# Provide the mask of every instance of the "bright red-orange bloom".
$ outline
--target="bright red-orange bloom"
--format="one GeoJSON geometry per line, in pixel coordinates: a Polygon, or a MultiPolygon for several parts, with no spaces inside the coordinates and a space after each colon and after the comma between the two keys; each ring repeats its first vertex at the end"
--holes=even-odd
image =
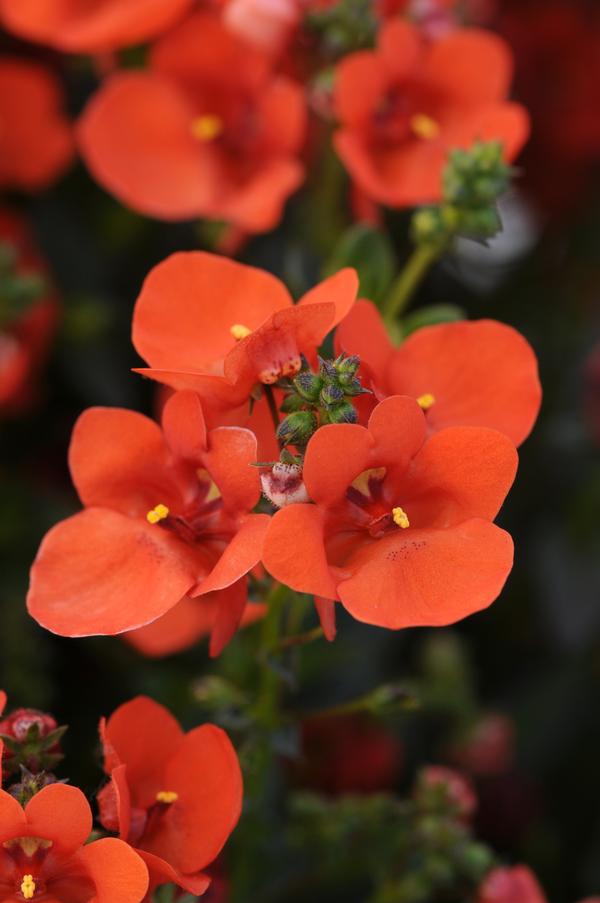
{"type": "Polygon", "coordinates": [[[427,42],[419,30],[404,20],[395,19],[385,23],[380,32],[378,46],[374,51],[360,51],[345,57],[337,67],[334,100],[340,127],[334,138],[337,151],[357,185],[374,200],[393,207],[402,207],[437,201],[441,193],[441,174],[450,149],[470,147],[476,140],[499,140],[503,142],[506,160],[513,160],[528,137],[528,118],[524,107],[506,101],[512,74],[512,61],[509,47],[497,35],[478,29],[458,29],[436,42],[427,42]]]}
{"type": "Polygon", "coordinates": [[[145,282],[134,311],[132,336],[136,350],[152,367],[138,371],[172,387],[193,389],[214,409],[223,411],[245,405],[256,385],[273,384],[281,377],[295,374],[301,368],[301,353],[311,357],[328,332],[347,314],[354,302],[358,284],[355,270],[342,270],[307,293],[296,306],[281,280],[266,272],[205,252],[176,253],[152,270],[145,282]]]}
{"type": "MultiPolygon", "coordinates": [[[[533,872],[524,864],[511,867],[500,867],[491,871],[486,878],[480,888],[476,903],[547,903],[547,899],[533,872]]],[[[581,901],[581,903],[599,903],[600,898],[594,897],[581,901]]]]}
{"type": "Polygon", "coordinates": [[[380,314],[372,303],[364,300],[358,302],[337,330],[336,342],[347,354],[356,354],[361,358],[363,384],[371,388],[378,400],[397,393],[417,398],[425,411],[429,429],[433,431],[450,426],[485,426],[504,432],[518,446],[529,435],[538,414],[541,402],[541,391],[536,356],[526,339],[512,327],[493,320],[463,321],[425,327],[412,334],[398,348],[392,344],[380,314]]]}
{"type": "Polygon", "coordinates": [[[62,92],[59,83],[53,73],[40,64],[17,58],[4,56],[0,62],[0,187],[36,191],[44,189],[63,173],[73,157],[74,144],[71,127],[64,112],[62,92]]]}
{"type": "Polygon", "coordinates": [[[211,881],[202,871],[216,858],[238,821],[242,802],[242,776],[235,751],[224,731],[210,724],[200,726],[185,734],[171,714],[163,707],[147,697],[139,697],[118,708],[101,728],[104,751],[104,769],[112,781],[99,792],[100,819],[107,830],[116,831],[135,848],[148,866],[151,889],[166,882],[174,882],[194,894],[203,894],[211,881]]]}
{"type": "Polygon", "coordinates": [[[375,407],[367,429],[359,425],[328,425],[319,429],[308,443],[303,472],[307,492],[315,504],[293,504],[275,513],[267,532],[263,561],[272,576],[296,590],[339,601],[359,621],[394,629],[415,626],[438,626],[452,623],[488,606],[499,594],[512,567],[513,548],[510,536],[492,523],[516,474],[517,454],[509,439],[497,431],[475,427],[450,427],[426,439],[426,418],[414,399],[394,395],[375,407]]]}
{"type": "Polygon", "coordinates": [[[10,903],[26,900],[54,903],[139,903],[145,898],[148,885],[148,870],[142,859],[127,843],[115,838],[105,838],[86,844],[92,829],[92,815],[88,802],[80,790],[72,786],[56,783],[47,786],[34,796],[23,809],[18,801],[5,791],[0,791],[0,900],[10,903]]]}
{"type": "Polygon", "coordinates": [[[303,169],[297,157],[305,132],[305,105],[301,88],[289,79],[274,73],[272,60],[231,33],[216,13],[200,11],[162,39],[152,48],[148,70],[123,72],[112,77],[91,100],[79,124],[79,143],[84,157],[95,178],[126,205],[147,215],[167,220],[182,220],[200,216],[224,220],[247,232],[264,232],[278,223],[285,200],[302,182],[303,169]]]}
{"type": "Polygon", "coordinates": [[[32,568],[28,605],[31,615],[50,631],[67,636],[119,633],[146,625],[168,612],[185,596],[219,592],[219,608],[211,640],[211,651],[216,654],[231,638],[243,614],[247,599],[245,575],[259,562],[268,516],[250,514],[260,495],[258,470],[250,465],[256,461],[256,439],[248,430],[230,427],[206,431],[199,400],[193,392],[176,393],[164,406],[163,429],[145,416],[123,409],[93,408],[83,413],[76,423],[69,452],[71,475],[85,509],[55,526],[44,539],[32,568]]]}
{"type": "Polygon", "coordinates": [[[19,0],[18,4],[11,0],[0,0],[0,19],[6,28],[25,39],[50,45],[64,51],[78,53],[99,53],[142,42],[159,34],[178,19],[192,4],[194,0],[67,0],[19,0]]]}

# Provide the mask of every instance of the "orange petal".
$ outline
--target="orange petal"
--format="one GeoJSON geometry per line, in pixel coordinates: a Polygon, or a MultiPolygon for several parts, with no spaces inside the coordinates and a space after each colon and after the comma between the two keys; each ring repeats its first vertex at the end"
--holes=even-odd
{"type": "Polygon", "coordinates": [[[146,279],[134,310],[132,338],[138,353],[154,368],[222,374],[211,367],[219,365],[230,350],[237,345],[230,328],[238,323],[253,331],[277,310],[291,306],[292,301],[284,285],[275,277],[259,269],[204,252],[175,253],[154,268],[146,279]]]}
{"type": "Polygon", "coordinates": [[[133,517],[145,518],[146,513],[160,502],[172,508],[181,507],[187,485],[177,479],[170,454],[158,425],[143,415],[126,409],[97,407],[84,411],[75,424],[69,450],[69,464],[74,484],[84,505],[110,508],[133,517]]]}
{"type": "Polygon", "coordinates": [[[136,630],[123,634],[122,638],[143,655],[150,657],[161,657],[179,652],[192,646],[201,638],[209,635],[216,616],[218,601],[212,596],[200,599],[192,599],[185,595],[177,604],[164,615],[150,624],[136,630]]]}
{"type": "Polygon", "coordinates": [[[56,525],[43,540],[33,565],[27,603],[30,614],[45,628],[62,636],[113,635],[149,623],[169,610],[197,581],[199,568],[191,549],[159,527],[106,509],[93,508],[84,511],[56,525]]]}
{"type": "Polygon", "coordinates": [[[391,396],[376,406],[370,417],[368,427],[375,443],[373,454],[374,466],[385,466],[399,473],[403,472],[412,458],[421,447],[426,436],[426,422],[423,413],[414,399],[399,395],[391,396]]]}
{"type": "Polygon", "coordinates": [[[201,872],[191,875],[184,875],[173,868],[170,864],[160,857],[142,850],[137,850],[138,855],[143,859],[147,866],[150,878],[150,889],[166,883],[175,884],[192,894],[199,896],[204,894],[211,884],[211,878],[201,872]]]}
{"type": "Polygon", "coordinates": [[[335,68],[334,101],[336,116],[344,125],[362,127],[376,111],[383,98],[387,85],[387,75],[382,61],[376,53],[365,50],[347,55],[335,68]]]}
{"type": "Polygon", "coordinates": [[[45,188],[64,171],[73,156],[74,144],[72,130],[63,110],[62,95],[59,84],[52,73],[39,64],[5,56],[0,61],[0,120],[2,124],[2,142],[0,146],[0,185],[30,190],[39,190],[45,188]]]}
{"type": "Polygon", "coordinates": [[[313,501],[326,505],[331,505],[344,496],[348,487],[356,477],[370,466],[370,460],[373,447],[373,439],[368,430],[358,425],[350,424],[331,424],[318,429],[308,443],[303,469],[303,478],[310,497],[313,501]]]}
{"type": "Polygon", "coordinates": [[[251,175],[242,182],[233,181],[224,188],[221,197],[215,198],[212,211],[214,217],[231,221],[237,228],[250,233],[267,231],[274,228],[281,219],[284,205],[289,196],[301,185],[304,179],[304,167],[295,157],[270,153],[265,149],[264,157],[258,156],[251,175]]]}
{"type": "Polygon", "coordinates": [[[422,35],[418,28],[407,21],[398,17],[389,19],[380,30],[378,38],[378,56],[384,65],[388,79],[392,79],[396,82],[409,79],[417,66],[421,69],[424,44],[422,35]]]}
{"type": "Polygon", "coordinates": [[[181,744],[184,735],[177,721],[165,707],[145,696],[139,696],[116,709],[106,723],[104,734],[104,745],[112,757],[127,766],[126,777],[134,806],[145,808],[155,802],[156,793],[161,790],[174,789],[164,784],[164,775],[167,762],[181,744]]]}
{"type": "Polygon", "coordinates": [[[355,302],[359,284],[358,276],[354,268],[344,268],[323,281],[305,294],[298,303],[300,307],[313,304],[330,303],[335,306],[335,314],[330,328],[337,326],[351,311],[355,302]]]}
{"type": "Polygon", "coordinates": [[[181,90],[175,85],[161,76],[150,73],[132,71],[115,75],[105,82],[88,103],[78,123],[78,141],[83,158],[97,181],[127,206],[144,214],[167,220],[182,220],[206,213],[212,210],[218,163],[211,143],[195,141],[190,126],[195,113],[181,90]]]}
{"type": "Polygon", "coordinates": [[[144,838],[144,849],[165,859],[180,873],[192,874],[209,865],[218,854],[238,821],[242,802],[242,777],[236,753],[227,735],[219,728],[209,724],[196,728],[186,735],[181,745],[169,761],[165,774],[166,786],[178,793],[178,800],[162,818],[155,832],[144,838]]]}
{"type": "Polygon", "coordinates": [[[504,99],[509,92],[513,69],[512,53],[508,44],[498,35],[488,30],[463,28],[455,30],[442,39],[431,43],[429,51],[422,64],[422,78],[426,86],[443,91],[443,96],[461,104],[490,103],[504,99]]]}
{"type": "Polygon", "coordinates": [[[293,504],[278,511],[272,519],[267,533],[263,555],[263,564],[270,574],[276,579],[299,592],[305,592],[331,599],[337,598],[336,585],[327,561],[324,545],[324,512],[317,507],[309,504],[293,504]]]}
{"type": "Polygon", "coordinates": [[[210,657],[217,657],[234,636],[242,620],[243,614],[247,607],[247,580],[242,579],[218,593],[218,606],[214,625],[212,629],[210,643],[210,657]]]}
{"type": "Polygon", "coordinates": [[[88,801],[80,789],[70,785],[57,783],[48,785],[32,797],[25,808],[29,834],[52,841],[56,848],[62,852],[73,852],[85,843],[92,829],[92,814],[88,801]]]}
{"type": "Polygon", "coordinates": [[[19,802],[11,795],[4,790],[0,790],[0,835],[2,842],[7,839],[14,837],[22,836],[26,823],[26,816],[19,802]]]}
{"type": "Polygon", "coordinates": [[[294,154],[300,150],[306,133],[307,119],[305,96],[303,87],[287,78],[279,77],[273,79],[259,96],[259,113],[262,124],[262,139],[272,152],[278,152],[286,154],[294,154]]]}
{"type": "Polygon", "coordinates": [[[165,404],[162,414],[162,424],[166,440],[173,454],[180,458],[200,463],[203,454],[207,447],[207,433],[205,420],[201,404],[197,394],[191,391],[179,391],[172,395],[165,404]]]}
{"type": "Polygon", "coordinates": [[[207,577],[201,581],[198,587],[194,589],[192,595],[199,595],[227,588],[244,576],[261,560],[265,536],[270,520],[269,516],[265,514],[249,514],[242,523],[238,531],[232,538],[214,567],[207,577]]]}
{"type": "Polygon", "coordinates": [[[522,105],[515,103],[497,103],[479,107],[469,111],[463,108],[449,110],[446,118],[441,119],[444,143],[447,148],[462,148],[467,149],[476,141],[501,141],[504,149],[504,160],[512,163],[530,136],[530,120],[528,112],[522,105]]]}
{"type": "Polygon", "coordinates": [[[210,431],[208,439],[208,448],[203,457],[203,464],[217,485],[226,508],[237,513],[248,513],[258,502],[261,492],[259,470],[255,465],[257,461],[257,439],[250,430],[237,427],[220,427],[210,431]]]}
{"type": "Polygon", "coordinates": [[[323,632],[326,639],[331,642],[336,638],[336,616],[335,607],[336,603],[332,600],[316,596],[314,598],[315,605],[323,632]]]}
{"type": "Polygon", "coordinates": [[[362,547],[344,566],[353,575],[338,585],[339,596],[345,608],[359,621],[392,629],[419,626],[446,626],[490,605],[500,593],[512,567],[513,559],[513,544],[509,535],[494,525],[482,520],[473,519],[445,530],[421,529],[398,531],[362,547]]]}
{"type": "Polygon", "coordinates": [[[206,375],[195,371],[176,370],[145,368],[135,368],[134,372],[176,390],[191,390],[199,395],[203,404],[205,416],[210,423],[211,414],[230,413],[248,403],[248,396],[245,387],[234,386],[222,377],[206,375]]]}
{"type": "MultiPolygon", "coordinates": [[[[512,867],[498,867],[489,872],[479,889],[476,903],[547,903],[547,898],[532,871],[526,866],[514,866],[512,867]]],[[[593,898],[587,902],[593,903],[593,898]]]]}
{"type": "Polygon", "coordinates": [[[98,903],[138,903],[145,895],[149,884],[148,870],[143,860],[130,845],[119,839],[108,837],[93,842],[84,847],[80,855],[85,863],[89,874],[95,885],[96,893],[94,900],[98,903]]]}
{"type": "Polygon", "coordinates": [[[527,437],[536,419],[541,401],[541,391],[535,354],[526,340],[512,327],[490,320],[437,325],[424,328],[412,334],[395,353],[389,367],[388,391],[401,392],[416,398],[425,393],[433,394],[435,402],[427,411],[426,417],[429,428],[434,430],[453,425],[487,426],[505,433],[518,445],[527,437]]]}
{"type": "Polygon", "coordinates": [[[0,10],[4,25],[19,36],[75,53],[99,53],[142,42],[160,33],[185,12],[194,0],[114,0],[105,0],[91,4],[86,0],[71,0],[67,3],[56,0],[21,0],[16,4],[10,0],[0,0],[0,10]]]}
{"type": "Polygon", "coordinates": [[[381,316],[376,306],[370,301],[360,299],[355,305],[338,327],[336,333],[336,348],[338,352],[342,351],[347,354],[355,354],[359,356],[362,364],[367,364],[372,372],[374,381],[378,384],[383,382],[387,364],[390,358],[394,348],[381,316]]]}
{"type": "Polygon", "coordinates": [[[430,438],[416,455],[408,471],[400,482],[398,491],[402,493],[401,503],[408,513],[412,527],[445,527],[471,518],[494,520],[515,478],[519,459],[513,443],[505,435],[493,430],[475,427],[455,427],[445,429],[430,438]]]}

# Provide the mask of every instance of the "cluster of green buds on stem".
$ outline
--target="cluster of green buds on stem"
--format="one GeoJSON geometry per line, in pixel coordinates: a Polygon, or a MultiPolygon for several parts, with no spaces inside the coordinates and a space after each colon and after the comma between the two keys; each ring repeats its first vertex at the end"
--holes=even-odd
{"type": "Polygon", "coordinates": [[[360,365],[360,359],[356,356],[345,357],[342,353],[334,360],[319,359],[319,369],[315,374],[306,363],[294,379],[280,383],[287,393],[280,410],[286,415],[277,428],[277,438],[281,447],[294,446],[302,454],[310,438],[320,426],[333,423],[357,423],[358,415],[352,400],[369,391],[363,388],[356,374],[360,365]]]}
{"type": "Polygon", "coordinates": [[[492,238],[503,229],[497,206],[498,199],[507,192],[515,170],[504,162],[502,143],[497,141],[477,142],[468,150],[452,150],[442,178],[442,200],[440,204],[421,208],[415,213],[412,223],[413,237],[417,244],[433,246],[443,250],[455,236],[462,236],[485,242],[492,238]]]}

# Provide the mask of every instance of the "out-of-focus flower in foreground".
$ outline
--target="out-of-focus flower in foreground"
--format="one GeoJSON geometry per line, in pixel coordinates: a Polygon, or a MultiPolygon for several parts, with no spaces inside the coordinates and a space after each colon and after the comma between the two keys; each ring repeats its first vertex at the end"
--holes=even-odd
{"type": "Polygon", "coordinates": [[[148,870],[141,858],[127,843],[115,838],[105,838],[86,844],[92,829],[92,814],[86,798],[79,789],[58,782],[47,786],[34,795],[24,808],[15,798],[5,791],[0,791],[0,899],[8,901],[36,900],[61,901],[83,901],[94,900],[100,903],[142,903],[148,887],[148,870]]]}

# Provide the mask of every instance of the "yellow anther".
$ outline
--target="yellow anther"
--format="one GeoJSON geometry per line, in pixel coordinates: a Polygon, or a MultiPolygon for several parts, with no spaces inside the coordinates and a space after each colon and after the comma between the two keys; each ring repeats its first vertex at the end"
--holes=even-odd
{"type": "Polygon", "coordinates": [[[242,324],[235,324],[230,327],[230,332],[233,337],[236,341],[240,341],[244,339],[251,334],[252,330],[242,324]]]}
{"type": "Polygon", "coordinates": [[[394,523],[402,529],[407,529],[410,525],[408,517],[405,511],[400,507],[394,507],[392,510],[392,515],[394,523]]]}
{"type": "Polygon", "coordinates": [[[177,801],[178,797],[178,793],[173,791],[159,791],[156,795],[156,801],[160,803],[167,804],[169,805],[177,801]]]}
{"type": "Polygon", "coordinates": [[[427,411],[435,402],[435,396],[430,393],[425,393],[417,398],[417,402],[423,411],[427,411]]]}
{"type": "Polygon", "coordinates": [[[169,514],[169,508],[163,504],[159,504],[149,511],[146,516],[147,521],[151,524],[156,524],[165,519],[169,514]]]}
{"type": "Polygon", "coordinates": [[[207,142],[211,141],[218,137],[223,132],[223,121],[219,116],[211,114],[207,114],[198,117],[193,120],[191,125],[191,129],[193,137],[200,141],[207,142]]]}
{"type": "Polygon", "coordinates": [[[440,129],[439,124],[433,119],[422,112],[411,117],[410,122],[410,127],[414,134],[423,139],[428,140],[434,139],[439,135],[440,129]]]}
{"type": "Polygon", "coordinates": [[[36,889],[36,885],[32,875],[28,874],[23,876],[22,882],[20,888],[22,895],[24,899],[29,900],[33,898],[35,894],[36,889]]]}

